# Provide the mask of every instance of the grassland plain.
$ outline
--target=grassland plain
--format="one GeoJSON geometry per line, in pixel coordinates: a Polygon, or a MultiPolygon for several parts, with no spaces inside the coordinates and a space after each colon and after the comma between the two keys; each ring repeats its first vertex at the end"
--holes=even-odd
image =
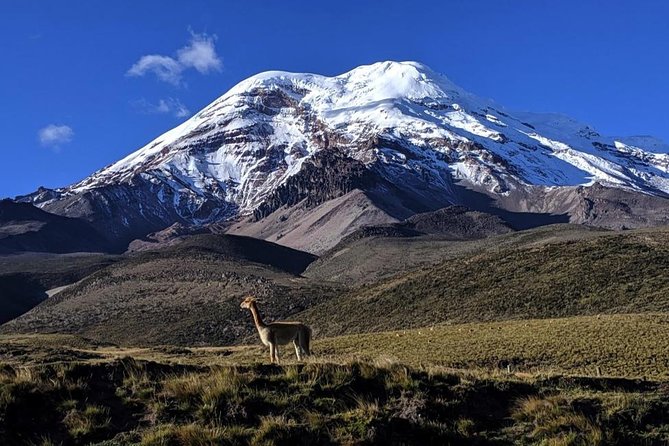
{"type": "MultiPolygon", "coordinates": [[[[637,315],[609,315],[530,320],[438,325],[423,328],[315,339],[313,349],[320,360],[336,362],[346,360],[398,362],[413,367],[442,367],[453,369],[492,371],[511,371],[515,373],[563,374],[669,380],[669,314],[641,314],[637,315]]],[[[252,345],[192,347],[162,345],[149,347],[130,347],[98,342],[72,335],[0,335],[0,362],[19,366],[78,360],[98,361],[118,359],[129,355],[140,360],[174,363],[191,366],[247,364],[266,360],[266,348],[257,341],[252,345]]],[[[295,359],[291,346],[281,348],[283,358],[290,361],[295,359]]]]}
{"type": "MultiPolygon", "coordinates": [[[[218,360],[219,351],[211,350],[194,360],[191,349],[161,347],[134,351],[106,345],[94,345],[73,337],[26,336],[12,339],[2,338],[3,346],[24,350],[0,369],[0,443],[11,445],[33,444],[48,445],[204,445],[227,444],[278,445],[353,444],[510,444],[590,445],[665,444],[669,439],[669,385],[664,381],[602,377],[593,378],[542,374],[508,374],[478,371],[455,371],[433,366],[409,367],[392,361],[319,360],[275,366],[249,361],[234,365],[197,365],[218,360]],[[51,349],[52,355],[39,357],[38,352],[51,349]],[[61,357],[55,362],[54,351],[60,350],[61,357]],[[120,356],[115,359],[109,356],[113,350],[120,356]],[[151,355],[153,360],[138,358],[151,355]]],[[[252,359],[254,349],[232,347],[252,359]]],[[[235,352],[224,355],[229,363],[235,352]]]]}

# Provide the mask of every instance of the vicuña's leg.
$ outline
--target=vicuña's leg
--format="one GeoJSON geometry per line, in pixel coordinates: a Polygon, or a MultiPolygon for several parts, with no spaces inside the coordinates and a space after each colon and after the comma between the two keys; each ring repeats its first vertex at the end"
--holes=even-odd
{"type": "Polygon", "coordinates": [[[296,338],[293,342],[296,354],[297,360],[300,361],[302,360],[302,350],[300,344],[299,338],[296,338]]]}
{"type": "Polygon", "coordinates": [[[272,343],[271,342],[269,346],[270,352],[270,363],[274,363],[276,354],[276,346],[272,343]]]}
{"type": "Polygon", "coordinates": [[[279,355],[279,351],[278,344],[274,346],[274,354],[275,362],[278,366],[280,362],[279,355]]]}

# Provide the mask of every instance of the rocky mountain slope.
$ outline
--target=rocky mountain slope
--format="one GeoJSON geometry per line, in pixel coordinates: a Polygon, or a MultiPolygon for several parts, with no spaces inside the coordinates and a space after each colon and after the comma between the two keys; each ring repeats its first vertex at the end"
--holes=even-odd
{"type": "Polygon", "coordinates": [[[256,236],[313,252],[324,252],[345,235],[364,225],[396,222],[416,214],[455,204],[498,214],[517,228],[568,221],[617,228],[669,224],[669,146],[651,137],[606,137],[588,126],[559,115],[512,112],[499,105],[466,92],[445,77],[416,62],[380,62],[333,77],[285,72],[264,72],[243,81],[182,124],[123,159],[70,186],[55,190],[41,189],[20,199],[57,214],[85,218],[119,245],[176,223],[199,226],[226,221],[234,233],[256,236]],[[345,210],[342,218],[332,209],[345,210]]]}

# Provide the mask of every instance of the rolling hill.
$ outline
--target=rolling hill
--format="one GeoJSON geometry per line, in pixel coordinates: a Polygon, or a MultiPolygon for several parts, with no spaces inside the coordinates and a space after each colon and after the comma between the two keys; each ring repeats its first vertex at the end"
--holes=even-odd
{"type": "MultiPolygon", "coordinates": [[[[375,283],[354,288],[338,299],[324,302],[305,311],[301,316],[322,327],[323,334],[330,335],[426,326],[438,323],[455,323],[563,317],[581,315],[668,312],[669,305],[669,232],[666,228],[612,233],[588,231],[574,238],[573,228],[545,228],[501,236],[458,246],[459,254],[409,271],[399,271],[375,283]],[[347,317],[331,317],[337,313],[347,317]]],[[[309,275],[321,275],[346,282],[351,280],[351,274],[342,273],[341,265],[370,249],[364,243],[361,250],[343,253],[344,259],[331,257],[332,267],[321,259],[309,275]]],[[[400,259],[387,261],[388,268],[398,267],[407,256],[410,262],[411,243],[397,245],[395,241],[382,240],[381,249],[388,257],[374,260],[367,267],[371,270],[382,269],[386,259],[395,256],[400,259]],[[388,243],[395,245],[394,252],[386,247],[388,243]]],[[[430,252],[431,242],[419,241],[419,252],[430,252]]],[[[451,243],[443,249],[453,251],[451,243]]],[[[441,247],[437,245],[434,251],[439,252],[441,247]]]]}
{"type": "Polygon", "coordinates": [[[103,252],[108,251],[112,248],[107,240],[84,220],[65,217],[46,212],[28,203],[18,203],[8,199],[0,201],[0,255],[29,252],[69,253],[78,252],[103,252]]]}
{"type": "Polygon", "coordinates": [[[242,295],[253,294],[261,299],[261,311],[271,320],[299,317],[311,324],[317,337],[419,327],[437,324],[564,317],[584,315],[669,312],[669,279],[665,272],[669,264],[669,230],[656,229],[616,232],[560,225],[504,234],[477,240],[440,239],[435,235],[403,237],[371,237],[355,240],[317,260],[312,255],[263,241],[227,235],[198,235],[184,238],[180,243],[131,255],[91,275],[54,296],[22,316],[2,326],[2,333],[75,333],[101,341],[131,344],[229,345],[248,341],[254,330],[249,315],[238,308],[242,295]]]}
{"type": "Polygon", "coordinates": [[[239,302],[244,295],[254,294],[276,309],[273,317],[285,317],[336,295],[338,286],[309,280],[298,275],[315,257],[309,254],[264,241],[240,236],[204,234],[187,237],[174,244],[160,248],[127,255],[108,267],[101,269],[46,300],[32,310],[2,326],[2,332],[37,332],[74,333],[109,342],[128,344],[196,344],[213,345],[239,342],[253,333],[254,328],[248,313],[240,311],[239,302]]]}

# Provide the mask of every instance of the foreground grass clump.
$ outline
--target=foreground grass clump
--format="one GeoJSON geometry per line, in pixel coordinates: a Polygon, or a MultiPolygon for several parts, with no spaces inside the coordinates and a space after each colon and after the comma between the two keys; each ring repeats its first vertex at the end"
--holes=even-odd
{"type": "Polygon", "coordinates": [[[665,383],[611,378],[523,377],[409,368],[399,364],[374,365],[366,362],[298,364],[283,367],[257,364],[242,366],[190,366],[123,359],[96,363],[63,363],[29,366],[5,366],[0,373],[0,444],[209,445],[217,444],[290,445],[340,444],[547,444],[555,445],[604,444],[662,444],[669,440],[669,391],[665,383]]]}
{"type": "Polygon", "coordinates": [[[591,421],[587,416],[571,407],[570,403],[567,399],[557,396],[542,398],[533,396],[521,401],[513,414],[515,419],[526,422],[531,426],[530,438],[546,443],[567,445],[572,444],[595,445],[602,444],[603,439],[602,430],[591,421]]]}
{"type": "Polygon", "coordinates": [[[184,445],[201,445],[224,444],[229,439],[224,429],[216,427],[206,427],[194,424],[186,425],[161,425],[154,429],[146,431],[141,438],[140,445],[145,446],[184,445]]]}

